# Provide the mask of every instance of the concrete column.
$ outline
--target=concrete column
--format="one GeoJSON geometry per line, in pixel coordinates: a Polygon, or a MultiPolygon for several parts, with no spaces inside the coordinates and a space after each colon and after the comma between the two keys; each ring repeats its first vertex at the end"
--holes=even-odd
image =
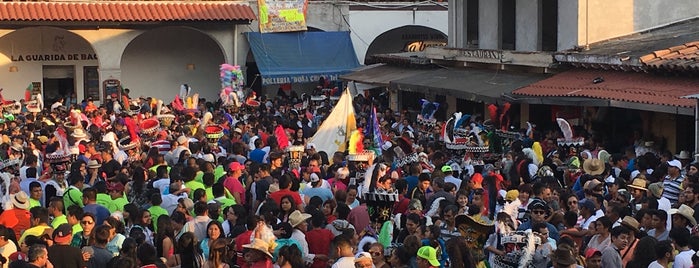
{"type": "MultiPolygon", "coordinates": [[[[587,0],[558,0],[558,42],[557,46],[559,51],[566,50],[573,48],[579,44],[579,34],[585,25],[579,26],[580,18],[579,13],[582,6],[587,0]]],[[[582,16],[586,15],[583,11],[582,16]]]]}
{"type": "Polygon", "coordinates": [[[500,5],[501,0],[479,0],[479,49],[501,49],[501,44],[500,5]]]}
{"type": "Polygon", "coordinates": [[[466,9],[467,5],[465,0],[449,0],[448,19],[449,28],[448,37],[448,46],[451,47],[461,48],[466,47],[467,41],[467,13],[466,9]]]}
{"type": "Polygon", "coordinates": [[[448,119],[453,113],[457,112],[457,98],[447,96],[446,101],[446,103],[448,108],[446,112],[446,118],[448,119]]]}
{"type": "Polygon", "coordinates": [[[525,124],[529,121],[529,117],[530,105],[527,103],[521,103],[520,106],[520,128],[527,128],[527,124],[525,124]]]}
{"type": "Polygon", "coordinates": [[[519,0],[516,4],[516,16],[515,20],[516,34],[516,51],[540,51],[541,49],[542,23],[541,12],[542,12],[541,5],[542,4],[541,0],[519,0]]]}

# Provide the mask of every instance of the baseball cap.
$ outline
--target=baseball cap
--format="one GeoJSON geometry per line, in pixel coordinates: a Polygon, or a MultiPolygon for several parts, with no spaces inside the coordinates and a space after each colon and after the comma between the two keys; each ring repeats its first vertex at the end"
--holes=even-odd
{"type": "Polygon", "coordinates": [[[598,186],[603,184],[602,182],[596,179],[591,179],[584,184],[584,189],[587,190],[593,190],[598,187],[598,186]]]}
{"type": "Polygon", "coordinates": [[[602,252],[595,248],[588,248],[585,252],[585,259],[593,257],[595,255],[599,255],[601,256],[602,252]]]}
{"type": "Polygon", "coordinates": [[[543,200],[536,198],[535,197],[527,207],[527,208],[529,211],[539,208],[537,209],[541,209],[548,210],[549,209],[547,205],[543,200]]]}
{"type": "Polygon", "coordinates": [[[177,138],[177,143],[181,145],[187,142],[188,140],[189,139],[185,136],[181,136],[177,138]]]}
{"type": "Polygon", "coordinates": [[[584,207],[591,211],[595,212],[595,205],[592,200],[586,199],[584,199],[579,202],[579,207],[582,208],[584,207]]]}
{"type": "Polygon", "coordinates": [[[317,148],[316,147],[314,143],[308,143],[306,146],[307,151],[308,150],[317,148]]]}
{"type": "Polygon", "coordinates": [[[202,156],[202,158],[205,162],[214,163],[215,161],[215,159],[213,155],[211,154],[206,154],[202,156]]]}
{"type": "Polygon", "coordinates": [[[229,170],[232,171],[243,170],[244,168],[244,166],[239,163],[240,162],[235,161],[229,164],[229,170]]]}
{"type": "Polygon", "coordinates": [[[316,182],[320,181],[320,179],[318,175],[314,173],[313,173],[311,174],[310,175],[310,181],[312,182],[316,182]]]}
{"type": "Polygon", "coordinates": [[[441,170],[443,172],[452,172],[452,167],[448,165],[446,165],[442,167],[441,170]]]}
{"type": "Polygon", "coordinates": [[[673,167],[675,167],[679,169],[682,169],[682,165],[680,161],[678,160],[672,160],[667,162],[668,166],[673,167]]]}
{"type": "Polygon", "coordinates": [[[111,191],[123,192],[124,190],[124,185],[120,182],[116,182],[118,183],[110,183],[108,186],[108,190],[111,191]]]}
{"type": "Polygon", "coordinates": [[[53,231],[52,237],[54,241],[55,242],[61,244],[67,243],[71,241],[72,237],[72,227],[69,223],[65,223],[60,225],[53,231]]]}
{"type": "Polygon", "coordinates": [[[515,189],[513,190],[511,190],[507,191],[505,198],[506,201],[513,201],[518,198],[519,194],[519,191],[515,189]]]}
{"type": "Polygon", "coordinates": [[[418,249],[417,256],[426,260],[430,263],[430,265],[438,267],[441,265],[436,256],[436,250],[432,247],[428,246],[424,246],[418,249]]]}

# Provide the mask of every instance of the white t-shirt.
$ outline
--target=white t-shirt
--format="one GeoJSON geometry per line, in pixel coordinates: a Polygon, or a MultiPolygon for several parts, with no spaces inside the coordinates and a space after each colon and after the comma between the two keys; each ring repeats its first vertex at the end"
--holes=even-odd
{"type": "Polygon", "coordinates": [[[690,249],[690,250],[683,251],[676,255],[673,264],[673,268],[690,268],[693,266],[691,258],[696,253],[695,251],[690,249]]]}
{"type": "Polygon", "coordinates": [[[649,264],[648,268],[668,268],[658,263],[658,261],[656,260],[649,264]]]}
{"type": "MultiPolygon", "coordinates": [[[[8,243],[5,246],[1,247],[0,248],[0,255],[1,255],[7,259],[9,260],[9,256],[14,253],[18,251],[16,244],[13,241],[9,240],[8,239],[8,243]]],[[[9,263],[9,261],[2,266],[3,268],[7,268],[9,263]]]]}
{"type": "Polygon", "coordinates": [[[354,262],[354,257],[343,257],[339,259],[332,265],[332,268],[353,268],[355,267],[354,262]]]}

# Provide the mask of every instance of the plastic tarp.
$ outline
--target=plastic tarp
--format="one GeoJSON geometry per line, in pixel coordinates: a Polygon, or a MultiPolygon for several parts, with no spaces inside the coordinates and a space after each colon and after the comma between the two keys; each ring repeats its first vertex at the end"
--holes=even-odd
{"type": "Polygon", "coordinates": [[[349,32],[303,32],[281,33],[268,33],[248,32],[246,35],[254,57],[261,75],[263,85],[294,83],[316,83],[321,77],[333,81],[338,80],[340,75],[348,73],[359,66],[358,60],[351,41],[349,32]]]}

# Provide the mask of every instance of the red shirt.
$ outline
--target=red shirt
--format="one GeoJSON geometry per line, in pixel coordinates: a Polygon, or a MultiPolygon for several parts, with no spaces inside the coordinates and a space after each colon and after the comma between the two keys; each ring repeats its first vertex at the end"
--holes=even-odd
{"type": "Polygon", "coordinates": [[[246,268],[250,267],[243,257],[243,252],[244,250],[243,245],[249,244],[251,240],[252,230],[247,230],[247,231],[239,235],[235,238],[235,248],[237,256],[236,261],[237,265],[241,267],[246,268]]]}
{"type": "Polygon", "coordinates": [[[357,234],[361,233],[366,227],[370,226],[371,221],[366,204],[361,204],[351,210],[347,217],[347,221],[354,226],[357,234]]]}
{"type": "MultiPolygon", "coordinates": [[[[318,229],[314,229],[309,231],[305,234],[310,254],[321,254],[329,256],[331,244],[332,240],[334,237],[333,233],[327,229],[322,228],[318,229]]],[[[314,260],[313,265],[312,263],[311,268],[324,268],[328,267],[327,262],[319,260],[314,260]]]]}
{"type": "Polygon", "coordinates": [[[14,231],[17,238],[21,237],[21,234],[27,229],[31,228],[31,215],[28,210],[13,208],[14,209],[7,210],[0,214],[0,225],[4,225],[5,227],[10,228],[14,231]]]}
{"type": "Polygon", "coordinates": [[[407,211],[410,201],[410,199],[405,197],[403,196],[405,195],[399,195],[399,201],[395,203],[394,207],[394,211],[393,214],[405,214],[407,211]]]}
{"type": "Polygon", "coordinates": [[[242,185],[238,178],[228,177],[224,181],[223,185],[229,192],[234,193],[239,193],[240,197],[240,201],[241,205],[245,205],[245,189],[242,185]]]}
{"type": "Polygon", "coordinates": [[[281,200],[283,196],[289,195],[292,197],[297,205],[303,204],[303,202],[298,192],[295,192],[288,189],[283,189],[281,190],[280,190],[270,194],[270,198],[272,198],[277,204],[281,204],[281,200]]]}

